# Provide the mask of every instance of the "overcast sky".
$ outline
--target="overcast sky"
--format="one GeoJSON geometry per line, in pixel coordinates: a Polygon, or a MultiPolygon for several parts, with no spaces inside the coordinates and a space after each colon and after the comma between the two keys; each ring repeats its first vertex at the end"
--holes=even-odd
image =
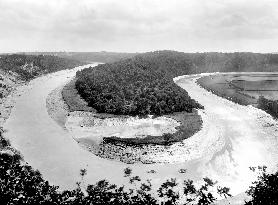
{"type": "Polygon", "coordinates": [[[0,0],[0,52],[31,51],[103,51],[140,52],[166,49],[190,52],[219,51],[229,52],[238,51],[267,52],[278,52],[278,0],[272,0],[0,0]]]}

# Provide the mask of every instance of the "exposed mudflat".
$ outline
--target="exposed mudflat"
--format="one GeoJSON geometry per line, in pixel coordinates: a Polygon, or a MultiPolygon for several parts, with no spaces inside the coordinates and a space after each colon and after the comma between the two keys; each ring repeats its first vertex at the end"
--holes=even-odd
{"type": "Polygon", "coordinates": [[[94,114],[89,113],[85,116],[82,114],[85,112],[74,112],[67,118],[66,127],[68,130],[75,134],[74,136],[77,138],[88,138],[92,140],[96,140],[100,138],[114,136],[122,138],[128,138],[132,137],[137,138],[141,138],[150,135],[155,136],[159,136],[165,133],[172,133],[177,132],[175,128],[181,124],[173,119],[165,117],[160,117],[154,118],[150,117],[146,118],[132,117],[116,117],[104,118],[104,119],[94,116],[94,114]]]}
{"type": "Polygon", "coordinates": [[[52,119],[56,121],[60,126],[65,127],[65,124],[67,120],[67,116],[69,112],[68,106],[67,106],[63,100],[63,98],[61,92],[63,88],[63,86],[59,86],[59,87],[53,90],[48,96],[46,100],[46,105],[48,113],[52,119]]]}
{"type": "Polygon", "coordinates": [[[85,178],[85,183],[92,183],[104,178],[118,184],[128,184],[128,179],[123,178],[123,169],[128,166],[133,169],[133,173],[143,179],[152,179],[154,188],[167,179],[173,177],[177,178],[178,182],[182,182],[186,177],[197,181],[203,177],[208,176],[222,184],[232,188],[232,195],[245,191],[254,178],[249,169],[249,166],[266,165],[271,169],[276,167],[278,160],[277,138],[278,132],[278,124],[271,116],[262,111],[251,106],[242,106],[212,94],[199,86],[195,80],[202,75],[183,76],[175,79],[177,84],[188,91],[189,95],[203,105],[205,109],[199,112],[203,121],[203,128],[192,137],[167,148],[148,156],[159,162],[168,162],[157,164],[127,164],[120,162],[101,158],[94,155],[84,149],[73,139],[74,135],[61,127],[49,116],[46,106],[46,98],[52,91],[68,82],[75,74],[78,69],[63,71],[38,78],[30,82],[28,89],[14,99],[16,103],[4,127],[7,131],[4,136],[11,140],[12,145],[20,151],[28,163],[36,169],[39,169],[46,179],[62,188],[75,188],[75,182],[80,179],[79,170],[86,167],[88,173],[85,178]],[[179,169],[188,169],[186,174],[178,173],[179,169]],[[154,174],[147,173],[151,170],[156,170],[154,174]]]}

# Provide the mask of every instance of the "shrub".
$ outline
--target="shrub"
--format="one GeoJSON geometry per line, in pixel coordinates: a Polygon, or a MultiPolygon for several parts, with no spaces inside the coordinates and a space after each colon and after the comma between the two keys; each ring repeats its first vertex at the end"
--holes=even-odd
{"type": "Polygon", "coordinates": [[[278,172],[272,173],[267,173],[266,171],[266,167],[258,167],[257,169],[253,168],[253,171],[258,170],[259,174],[258,175],[257,181],[253,182],[246,193],[251,197],[251,201],[245,202],[246,205],[277,205],[278,203],[278,172]]]}

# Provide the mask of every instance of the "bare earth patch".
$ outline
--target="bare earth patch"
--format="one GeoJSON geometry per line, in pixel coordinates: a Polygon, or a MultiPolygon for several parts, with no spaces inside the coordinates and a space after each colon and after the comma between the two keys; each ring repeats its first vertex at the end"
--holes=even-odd
{"type": "Polygon", "coordinates": [[[61,91],[63,88],[63,86],[61,86],[52,91],[48,96],[46,100],[48,115],[49,113],[50,117],[56,121],[59,126],[65,127],[66,120],[68,115],[69,111],[68,107],[63,100],[62,94],[61,91]]]}
{"type": "Polygon", "coordinates": [[[68,117],[66,125],[67,129],[76,134],[76,138],[89,138],[93,140],[100,138],[113,136],[121,138],[143,138],[148,135],[157,136],[162,135],[165,133],[173,133],[177,131],[175,128],[181,124],[175,120],[171,118],[163,117],[165,116],[155,118],[147,117],[149,118],[127,117],[117,117],[105,118],[103,119],[92,113],[74,112],[68,117]]]}
{"type": "Polygon", "coordinates": [[[175,152],[189,153],[190,146],[186,146],[182,152],[179,151],[179,147],[184,145],[184,140],[192,136],[201,129],[202,122],[201,117],[197,112],[191,113],[184,112],[155,118],[151,116],[144,118],[125,116],[117,116],[109,114],[96,113],[95,110],[87,106],[86,102],[78,95],[74,85],[75,80],[71,80],[69,83],[52,91],[47,98],[47,109],[50,116],[61,126],[67,129],[76,141],[83,147],[96,155],[105,158],[113,159],[127,163],[143,162],[144,163],[167,162],[171,162],[175,161],[175,152]],[[176,147],[174,152],[170,147],[176,147]],[[182,145],[172,146],[177,143],[182,145]]]}
{"type": "MultiPolygon", "coordinates": [[[[207,126],[203,128],[193,136],[187,139],[168,145],[142,144],[137,145],[119,141],[120,140],[115,140],[107,142],[102,140],[103,137],[92,137],[92,133],[90,130],[94,129],[94,127],[88,127],[82,126],[83,117],[90,114],[83,112],[70,113],[69,121],[65,124],[67,128],[73,136],[75,140],[79,142],[81,146],[87,149],[96,155],[102,157],[121,161],[127,163],[134,163],[138,162],[147,163],[180,163],[199,158],[206,155],[209,155],[222,148],[224,141],[218,136],[211,136],[214,130],[207,126]],[[210,135],[206,140],[202,137],[206,135],[210,135]],[[79,125],[82,128],[78,128],[79,125]]],[[[106,119],[99,124],[105,125],[98,128],[101,131],[107,129],[113,130],[115,120],[110,121],[106,119]],[[106,123],[112,125],[111,128],[106,123]]],[[[205,122],[210,120],[200,111],[199,113],[205,122]]],[[[116,120],[117,124],[122,124],[122,122],[116,120]]],[[[172,121],[173,122],[172,126],[178,122],[172,121]]],[[[167,118],[163,117],[167,122],[167,118]]]]}

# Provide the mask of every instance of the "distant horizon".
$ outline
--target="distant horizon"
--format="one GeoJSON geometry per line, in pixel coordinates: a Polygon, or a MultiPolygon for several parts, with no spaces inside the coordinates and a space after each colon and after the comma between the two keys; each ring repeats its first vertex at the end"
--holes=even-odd
{"type": "Polygon", "coordinates": [[[188,52],[176,50],[162,49],[164,50],[154,50],[139,52],[133,52],[109,51],[25,51],[7,52],[0,52],[0,54],[15,54],[34,53],[117,53],[138,54],[150,52],[163,51],[173,51],[187,53],[248,53],[267,54],[278,54],[278,51],[268,52],[263,52],[245,51],[233,51],[229,52],[223,51],[207,51],[199,52],[201,51],[192,52],[188,52]]]}

